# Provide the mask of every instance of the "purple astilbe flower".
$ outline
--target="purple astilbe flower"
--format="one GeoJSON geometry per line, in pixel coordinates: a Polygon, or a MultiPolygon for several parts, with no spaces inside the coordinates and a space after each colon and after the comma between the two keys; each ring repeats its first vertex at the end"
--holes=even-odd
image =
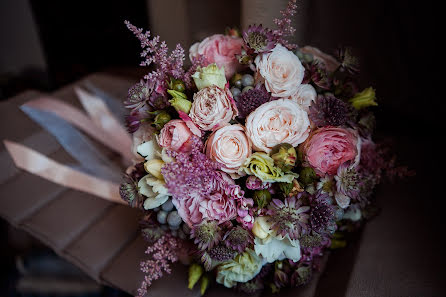
{"type": "Polygon", "coordinates": [[[360,175],[356,169],[350,165],[350,162],[346,162],[338,166],[337,173],[334,177],[336,183],[336,187],[337,191],[355,200],[359,195],[362,184],[360,175]]]}
{"type": "Polygon", "coordinates": [[[272,50],[275,46],[275,37],[271,30],[263,27],[262,25],[250,25],[247,30],[243,32],[243,39],[246,45],[252,52],[257,53],[261,53],[266,52],[272,50]]]}
{"type": "Polygon", "coordinates": [[[127,28],[134,33],[136,37],[140,40],[141,46],[143,50],[140,56],[144,58],[140,65],[143,66],[148,66],[152,64],[156,65],[156,69],[147,74],[144,78],[149,81],[154,82],[156,87],[165,90],[167,86],[167,81],[169,76],[179,79],[184,75],[183,64],[185,57],[184,50],[179,43],[169,56],[169,51],[165,41],[160,42],[160,37],[158,36],[151,37],[150,30],[143,33],[143,29],[137,28],[129,22],[125,21],[127,28]]]}
{"type": "Polygon", "coordinates": [[[267,182],[264,182],[257,177],[253,175],[252,175],[248,177],[245,183],[246,187],[250,190],[260,190],[267,189],[271,187],[271,183],[267,182]]]}
{"type": "Polygon", "coordinates": [[[330,90],[332,86],[333,82],[332,78],[329,74],[325,69],[326,68],[321,67],[317,61],[314,61],[310,63],[304,63],[305,71],[305,73],[304,78],[302,83],[304,84],[308,84],[312,83],[313,84],[317,87],[324,90],[330,90]]]}
{"type": "Polygon", "coordinates": [[[253,235],[252,235],[250,231],[247,230],[240,226],[236,226],[238,227],[235,227],[231,230],[227,232],[223,238],[223,241],[226,246],[231,249],[240,252],[238,253],[243,253],[249,246],[253,245],[254,241],[253,235]]]}
{"type": "Polygon", "coordinates": [[[181,247],[181,241],[176,238],[166,234],[158,239],[153,245],[149,246],[145,252],[147,255],[151,255],[152,259],[140,262],[141,271],[146,274],[145,275],[140,287],[137,292],[137,296],[144,296],[154,280],[161,278],[165,273],[170,274],[171,270],[170,264],[175,262],[178,260],[178,256],[177,252],[181,247]]]}
{"type": "Polygon", "coordinates": [[[348,124],[351,120],[351,107],[341,100],[329,93],[325,95],[318,95],[316,101],[310,106],[309,113],[309,117],[312,122],[319,127],[332,126],[343,126],[348,124]]]}
{"type": "Polygon", "coordinates": [[[236,102],[237,108],[239,112],[239,118],[245,118],[253,111],[258,107],[263,104],[270,101],[272,98],[266,89],[263,84],[259,84],[254,88],[242,93],[237,99],[236,102]]]}
{"type": "Polygon", "coordinates": [[[295,28],[291,26],[292,18],[296,12],[297,7],[296,0],[290,0],[285,10],[281,11],[282,18],[278,19],[274,19],[274,22],[277,27],[278,28],[272,31],[277,41],[287,48],[291,50],[292,49],[297,48],[297,45],[289,43],[284,37],[294,36],[295,28]]]}
{"type": "MultiPolygon", "coordinates": [[[[333,233],[336,229],[336,206],[333,205],[330,196],[322,191],[318,191],[314,196],[310,197],[310,224],[313,231],[322,235],[325,234],[329,234],[333,233]]],[[[310,245],[310,241],[318,240],[317,235],[313,234],[316,238],[306,238],[309,246],[315,246],[314,242],[310,245]]]]}
{"type": "Polygon", "coordinates": [[[194,243],[197,244],[200,250],[207,250],[211,249],[220,242],[222,238],[221,229],[218,225],[216,221],[205,221],[200,224],[195,226],[191,229],[190,238],[194,239],[194,243]]]}
{"type": "Polygon", "coordinates": [[[292,239],[298,239],[301,235],[306,233],[308,229],[308,225],[310,217],[308,213],[311,207],[307,206],[302,206],[302,199],[298,199],[294,196],[285,198],[284,201],[277,199],[273,199],[269,206],[268,215],[270,216],[269,220],[272,224],[271,228],[279,235],[284,236],[288,235],[292,239]]]}

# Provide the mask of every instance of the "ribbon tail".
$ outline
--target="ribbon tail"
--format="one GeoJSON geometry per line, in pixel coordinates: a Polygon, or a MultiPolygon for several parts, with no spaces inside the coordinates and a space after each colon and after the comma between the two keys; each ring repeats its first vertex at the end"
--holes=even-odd
{"type": "Polygon", "coordinates": [[[95,124],[107,133],[108,137],[114,140],[114,145],[121,154],[121,155],[132,161],[133,155],[130,150],[132,144],[132,140],[129,134],[110,111],[105,103],[100,98],[85,91],[75,86],[75,91],[81,103],[95,124]]]}
{"type": "Polygon", "coordinates": [[[31,173],[63,186],[88,193],[113,202],[127,205],[121,198],[119,192],[119,185],[107,181],[73,169],[48,158],[42,154],[18,143],[6,140],[3,140],[5,146],[17,167],[31,173]]]}

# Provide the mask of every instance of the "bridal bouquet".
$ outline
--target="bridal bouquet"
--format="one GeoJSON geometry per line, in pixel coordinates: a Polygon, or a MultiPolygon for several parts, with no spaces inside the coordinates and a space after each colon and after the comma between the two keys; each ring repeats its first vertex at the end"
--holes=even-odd
{"type": "Polygon", "coordinates": [[[189,288],[200,282],[202,294],[213,280],[222,285],[249,293],[268,288],[276,293],[281,287],[305,285],[309,281],[325,250],[345,245],[343,233],[358,226],[374,213],[371,201],[373,190],[383,176],[402,175],[404,170],[395,167],[385,148],[372,140],[374,117],[370,107],[376,106],[375,90],[370,87],[361,90],[357,84],[358,64],[350,49],[340,49],[334,57],[312,47],[298,47],[286,40],[295,32],[290,23],[296,7],[292,0],[280,19],[275,19],[276,29],[269,29],[259,25],[252,25],[240,35],[236,30],[209,36],[189,49],[190,67],[184,68],[185,52],[179,44],[170,54],[165,43],[127,22],[127,26],[141,42],[144,66],[155,66],[144,78],[130,89],[124,105],[131,111],[126,119],[128,129],[133,135],[134,166],[130,167],[120,188],[121,197],[132,206],[142,208],[145,213],[141,231],[149,244],[146,252],[152,258],[140,264],[146,275],[138,294],[144,295],[152,281],[171,271],[170,263],[180,259],[189,264],[189,288]]]}

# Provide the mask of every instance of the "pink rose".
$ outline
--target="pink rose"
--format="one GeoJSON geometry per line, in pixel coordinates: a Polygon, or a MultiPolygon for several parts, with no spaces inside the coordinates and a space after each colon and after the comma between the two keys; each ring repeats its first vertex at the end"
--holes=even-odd
{"type": "Polygon", "coordinates": [[[278,43],[275,48],[270,52],[259,55],[256,57],[255,62],[258,73],[262,76],[265,81],[265,88],[275,97],[290,97],[297,93],[299,87],[304,77],[305,70],[299,59],[295,54],[278,43]]]}
{"type": "Polygon", "coordinates": [[[206,143],[206,155],[211,159],[223,165],[221,170],[228,173],[236,173],[240,167],[251,154],[252,148],[251,142],[245,134],[243,126],[237,124],[235,125],[227,125],[217,130],[210,135],[206,143]]]}
{"type": "Polygon", "coordinates": [[[305,46],[305,47],[299,49],[302,53],[306,54],[310,54],[312,55],[314,60],[315,60],[326,70],[330,72],[334,72],[339,66],[340,65],[338,61],[333,57],[332,56],[325,53],[314,47],[309,46],[305,46]]]}
{"type": "Polygon", "coordinates": [[[307,113],[294,101],[286,99],[280,99],[268,102],[260,106],[247,117],[246,122],[246,134],[252,142],[254,149],[258,151],[262,151],[269,153],[275,145],[283,143],[288,143],[295,147],[306,140],[310,131],[310,122],[307,113]]]}
{"type": "Polygon", "coordinates": [[[237,217],[237,210],[235,201],[229,197],[222,191],[218,191],[209,195],[208,199],[204,200],[200,202],[199,210],[203,217],[203,219],[214,220],[218,221],[219,224],[229,221],[237,217]]]}
{"type": "Polygon", "coordinates": [[[200,130],[191,122],[186,122],[179,119],[175,119],[170,121],[161,129],[160,134],[158,138],[158,143],[161,147],[176,151],[180,151],[185,152],[191,150],[191,137],[194,135],[201,136],[200,130]]]}
{"type": "Polygon", "coordinates": [[[303,144],[303,150],[306,160],[315,170],[319,176],[323,176],[326,174],[332,175],[336,174],[338,167],[345,162],[355,159],[358,154],[358,137],[355,131],[351,129],[347,129],[336,127],[324,127],[315,131],[313,135],[303,144]]]}
{"type": "Polygon", "coordinates": [[[194,94],[194,100],[189,115],[193,122],[201,129],[207,131],[221,127],[239,114],[231,94],[227,88],[223,89],[216,86],[210,86],[200,90],[200,91],[194,94]]]}
{"type": "Polygon", "coordinates": [[[202,222],[203,216],[199,209],[200,209],[200,203],[204,201],[204,200],[201,196],[197,195],[196,197],[190,198],[180,199],[172,198],[172,201],[178,212],[183,221],[187,223],[191,227],[202,222]]]}
{"type": "Polygon", "coordinates": [[[191,61],[199,55],[203,55],[209,63],[216,63],[218,67],[224,67],[225,71],[225,75],[227,79],[231,78],[235,73],[243,67],[238,61],[235,55],[240,55],[242,50],[243,40],[240,38],[222,35],[223,34],[215,34],[198,43],[193,44],[189,50],[189,56],[191,61]]]}

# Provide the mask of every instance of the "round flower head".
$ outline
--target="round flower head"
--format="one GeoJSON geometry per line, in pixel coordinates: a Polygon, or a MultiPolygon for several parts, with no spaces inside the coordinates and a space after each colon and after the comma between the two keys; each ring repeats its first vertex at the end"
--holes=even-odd
{"type": "Polygon", "coordinates": [[[214,85],[202,89],[198,92],[194,94],[194,100],[189,115],[193,122],[201,129],[207,131],[223,126],[239,114],[234,101],[230,92],[227,88],[223,89],[214,85]]]}
{"type": "Polygon", "coordinates": [[[274,48],[275,44],[274,40],[274,36],[271,30],[265,28],[261,25],[258,26],[254,25],[249,25],[248,30],[243,32],[243,39],[248,48],[254,51],[254,53],[260,53],[272,50],[274,48]]]}
{"type": "Polygon", "coordinates": [[[252,143],[255,150],[269,153],[274,146],[283,143],[288,143],[294,147],[306,140],[309,134],[310,128],[310,122],[307,114],[297,103],[287,99],[281,99],[268,102],[259,107],[246,118],[246,132],[252,143]]]}
{"type": "Polygon", "coordinates": [[[243,253],[246,249],[248,247],[253,244],[253,237],[251,233],[247,230],[241,227],[242,226],[237,226],[231,230],[226,233],[223,239],[225,244],[227,247],[239,252],[239,253],[243,253]]]}
{"type": "Polygon", "coordinates": [[[342,126],[347,124],[351,119],[351,113],[352,111],[349,105],[337,98],[331,94],[324,95],[319,95],[316,100],[316,101],[309,109],[309,117],[312,122],[318,127],[331,126],[342,126]]]}
{"type": "Polygon", "coordinates": [[[194,239],[194,243],[197,244],[200,250],[212,249],[221,239],[221,229],[215,221],[203,221],[202,223],[193,227],[191,231],[190,238],[194,239]]]}
{"type": "Polygon", "coordinates": [[[243,119],[245,118],[258,107],[267,102],[271,100],[271,95],[267,91],[263,85],[258,85],[254,88],[249,90],[242,93],[236,100],[236,104],[239,111],[239,118],[243,119]]]}
{"type": "Polygon", "coordinates": [[[361,189],[361,178],[357,171],[354,167],[350,166],[350,162],[346,162],[340,165],[334,178],[336,181],[336,185],[337,191],[343,194],[352,198],[357,198],[360,193],[361,189]]]}
{"type": "Polygon", "coordinates": [[[230,288],[234,286],[238,282],[246,282],[254,278],[260,271],[262,267],[262,258],[257,255],[254,251],[249,249],[242,254],[238,254],[233,260],[226,261],[217,267],[217,275],[216,279],[217,283],[223,284],[225,287],[230,288]]]}
{"type": "Polygon", "coordinates": [[[217,261],[225,261],[233,259],[235,254],[234,250],[223,245],[219,245],[214,247],[209,251],[209,255],[212,260],[217,261]]]}
{"type": "Polygon", "coordinates": [[[268,212],[270,216],[269,221],[272,223],[271,228],[279,235],[283,237],[289,235],[290,239],[298,239],[307,230],[310,216],[307,212],[310,210],[310,206],[302,206],[302,201],[295,198],[297,197],[289,197],[282,201],[278,199],[274,199],[270,205],[270,208],[268,212]]]}
{"type": "Polygon", "coordinates": [[[304,76],[305,70],[299,59],[295,54],[284,47],[280,44],[277,44],[271,52],[261,54],[256,57],[255,62],[258,73],[264,78],[266,89],[275,97],[289,97],[297,93],[299,87],[303,80],[304,76]]]}
{"type": "Polygon", "coordinates": [[[329,233],[333,233],[336,229],[336,224],[335,220],[336,208],[331,202],[329,195],[321,192],[318,192],[315,197],[312,197],[310,205],[310,221],[312,230],[318,233],[322,234],[329,233]]]}

